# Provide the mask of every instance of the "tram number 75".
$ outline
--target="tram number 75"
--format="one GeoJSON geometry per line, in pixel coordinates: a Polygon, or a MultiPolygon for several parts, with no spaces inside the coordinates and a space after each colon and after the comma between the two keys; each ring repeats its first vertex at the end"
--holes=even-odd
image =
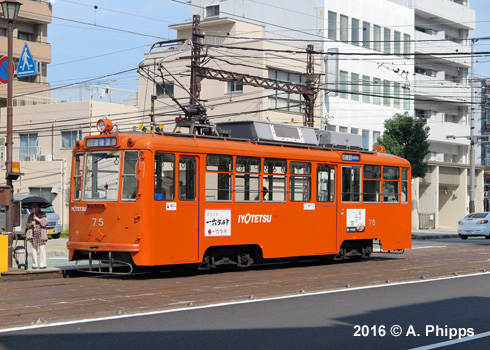
{"type": "Polygon", "coordinates": [[[99,218],[99,219],[96,218],[92,218],[93,222],[93,226],[99,225],[97,226],[102,227],[104,225],[103,218],[99,218]]]}

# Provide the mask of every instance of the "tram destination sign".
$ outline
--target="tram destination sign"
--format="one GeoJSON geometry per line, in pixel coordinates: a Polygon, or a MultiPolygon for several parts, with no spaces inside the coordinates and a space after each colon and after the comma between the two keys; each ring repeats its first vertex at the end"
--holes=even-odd
{"type": "Polygon", "coordinates": [[[342,160],[344,161],[359,162],[360,160],[360,155],[358,154],[343,153],[342,156],[342,160]]]}
{"type": "Polygon", "coordinates": [[[117,138],[115,137],[100,137],[96,138],[87,138],[86,143],[86,147],[88,148],[103,147],[113,147],[117,145],[117,138]]]}

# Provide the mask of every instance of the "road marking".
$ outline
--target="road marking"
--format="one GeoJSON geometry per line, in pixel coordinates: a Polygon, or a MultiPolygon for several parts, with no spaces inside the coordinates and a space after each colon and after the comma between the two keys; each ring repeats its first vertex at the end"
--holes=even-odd
{"type": "Polygon", "coordinates": [[[490,331],[486,332],[475,335],[470,337],[466,337],[458,339],[455,339],[434,344],[415,348],[411,349],[412,350],[429,350],[433,349],[452,345],[456,344],[470,341],[483,338],[490,336],[490,331]]]}
{"type": "Polygon", "coordinates": [[[434,282],[448,280],[471,277],[490,275],[490,272],[483,272],[468,275],[444,277],[425,280],[420,280],[367,286],[316,292],[311,292],[307,293],[257,299],[218,303],[199,306],[194,306],[167,310],[153,311],[131,314],[86,319],[54,323],[50,324],[44,324],[10,328],[4,329],[0,329],[0,333],[3,333],[19,331],[36,329],[48,327],[54,327],[71,325],[85,323],[104,321],[135,317],[147,316],[178,312],[191,311],[212,308],[238,305],[251,303],[272,301],[321,295],[332,294],[370,289],[381,288],[422,283],[434,282]]]}
{"type": "Polygon", "coordinates": [[[440,248],[445,247],[447,246],[424,246],[420,247],[412,247],[411,250],[420,249],[436,248],[440,248]]]}

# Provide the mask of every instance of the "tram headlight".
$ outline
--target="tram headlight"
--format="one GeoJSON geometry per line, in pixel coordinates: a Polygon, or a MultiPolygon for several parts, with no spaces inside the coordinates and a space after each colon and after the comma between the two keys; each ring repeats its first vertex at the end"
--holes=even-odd
{"type": "Polygon", "coordinates": [[[99,119],[97,123],[97,130],[101,133],[108,133],[112,130],[113,126],[112,121],[108,119],[99,119]]]}

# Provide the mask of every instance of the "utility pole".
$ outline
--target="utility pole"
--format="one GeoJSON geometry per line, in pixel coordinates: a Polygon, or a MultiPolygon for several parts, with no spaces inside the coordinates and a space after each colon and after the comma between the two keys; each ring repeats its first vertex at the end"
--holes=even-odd
{"type": "Polygon", "coordinates": [[[13,186],[13,180],[17,179],[20,175],[20,170],[17,163],[17,166],[14,173],[13,170],[13,130],[13,77],[14,73],[13,54],[13,24],[18,15],[21,4],[18,1],[8,0],[1,3],[2,6],[3,16],[8,22],[8,63],[7,110],[7,134],[6,147],[7,151],[6,160],[6,182],[8,194],[8,204],[6,212],[6,230],[9,234],[8,245],[9,243],[9,251],[8,268],[12,267],[12,249],[14,226],[13,186]]]}
{"type": "MultiPolygon", "coordinates": [[[[190,101],[192,105],[198,104],[201,88],[200,82],[205,78],[228,82],[235,82],[240,84],[287,92],[302,95],[305,99],[306,103],[303,124],[310,127],[314,127],[314,103],[316,96],[316,91],[314,85],[316,77],[314,73],[314,45],[308,45],[307,50],[307,64],[306,71],[307,77],[306,84],[300,84],[244,74],[215,69],[201,66],[200,63],[203,56],[200,49],[195,46],[202,46],[201,40],[204,36],[200,32],[199,26],[200,24],[200,15],[193,15],[192,41],[193,45],[191,60],[191,76],[190,101]]],[[[203,123],[208,117],[200,119],[203,123]]],[[[184,59],[189,57],[180,57],[184,59]]]]}

